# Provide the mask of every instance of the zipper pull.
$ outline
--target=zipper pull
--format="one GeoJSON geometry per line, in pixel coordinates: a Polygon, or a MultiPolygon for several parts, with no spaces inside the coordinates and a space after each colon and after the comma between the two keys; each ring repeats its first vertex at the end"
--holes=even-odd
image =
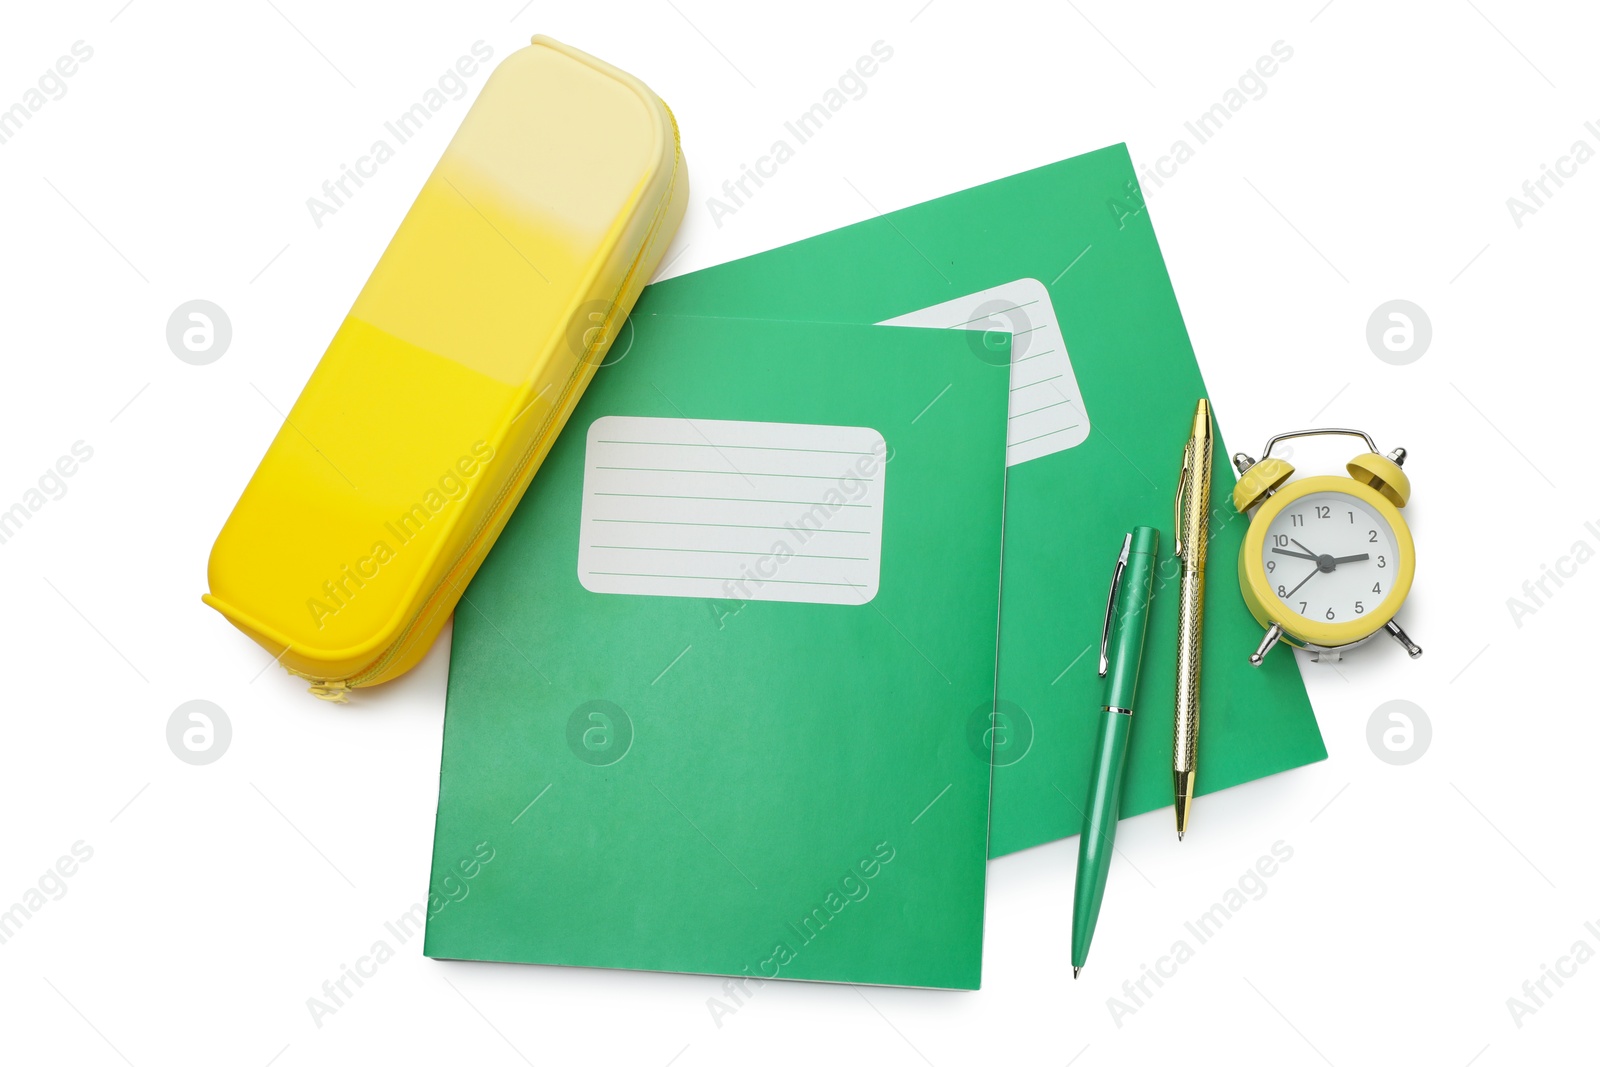
{"type": "Polygon", "coordinates": [[[313,695],[321,699],[340,704],[348,704],[349,684],[343,680],[332,680],[334,681],[313,682],[308,691],[313,695]]]}

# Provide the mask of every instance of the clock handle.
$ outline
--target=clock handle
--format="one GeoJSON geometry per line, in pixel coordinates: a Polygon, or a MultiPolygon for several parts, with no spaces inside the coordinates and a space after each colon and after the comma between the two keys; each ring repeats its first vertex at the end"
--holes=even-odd
{"type": "Polygon", "coordinates": [[[1262,454],[1263,460],[1270,456],[1273,448],[1280,442],[1301,437],[1330,435],[1337,436],[1354,436],[1363,439],[1371,452],[1377,452],[1377,447],[1370,435],[1359,429],[1343,428],[1316,428],[1293,431],[1276,435],[1268,440],[1262,454]]]}

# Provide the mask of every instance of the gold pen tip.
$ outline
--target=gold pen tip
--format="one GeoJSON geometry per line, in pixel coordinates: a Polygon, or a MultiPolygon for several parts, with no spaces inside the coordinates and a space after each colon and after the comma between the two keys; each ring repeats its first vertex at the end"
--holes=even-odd
{"type": "Polygon", "coordinates": [[[1202,397],[1197,404],[1193,423],[1192,436],[1203,438],[1210,436],[1212,427],[1209,401],[1202,397]]]}
{"type": "Polygon", "coordinates": [[[1177,836],[1179,841],[1182,842],[1184,838],[1185,831],[1179,831],[1177,836]]]}

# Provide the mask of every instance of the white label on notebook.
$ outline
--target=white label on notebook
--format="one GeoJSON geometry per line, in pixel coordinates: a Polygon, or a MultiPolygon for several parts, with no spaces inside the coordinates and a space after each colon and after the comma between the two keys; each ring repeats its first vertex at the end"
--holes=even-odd
{"type": "Polygon", "coordinates": [[[577,568],[582,586],[600,593],[863,605],[878,593],[887,444],[879,431],[861,427],[613,416],[593,421],[587,432],[577,568]]]}
{"type": "Polygon", "coordinates": [[[893,318],[879,325],[966,329],[973,332],[974,355],[983,359],[982,333],[993,329],[1013,334],[1007,460],[1008,467],[1072,448],[1087,439],[1091,426],[1046,285],[1034,278],[1023,278],[893,318]]]}

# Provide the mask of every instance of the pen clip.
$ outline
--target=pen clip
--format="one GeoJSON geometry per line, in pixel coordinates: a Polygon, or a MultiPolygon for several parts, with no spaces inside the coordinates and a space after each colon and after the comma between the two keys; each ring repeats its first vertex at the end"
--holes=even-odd
{"type": "Polygon", "coordinates": [[[1108,596],[1103,626],[1098,673],[1103,678],[1108,670],[1109,640],[1118,590],[1128,559],[1131,547],[1132,533],[1126,534],[1124,544],[1115,566],[1108,596]]]}
{"type": "Polygon", "coordinates": [[[1193,472],[1192,458],[1195,450],[1195,440],[1191,437],[1185,445],[1178,483],[1174,501],[1174,554],[1181,559],[1184,555],[1184,529],[1182,519],[1182,514],[1186,491],[1189,490],[1193,472]]]}

